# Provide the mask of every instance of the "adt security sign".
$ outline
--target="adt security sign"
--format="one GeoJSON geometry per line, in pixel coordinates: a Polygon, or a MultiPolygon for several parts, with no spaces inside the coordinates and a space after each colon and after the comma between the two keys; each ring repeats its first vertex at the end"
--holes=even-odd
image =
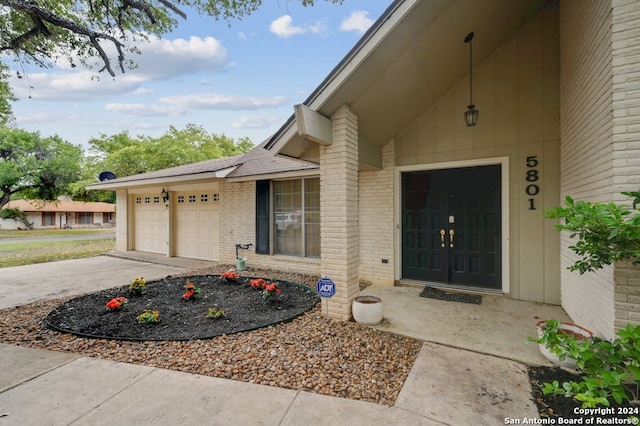
{"type": "Polygon", "coordinates": [[[325,277],[318,281],[317,286],[317,290],[320,295],[325,298],[330,298],[335,294],[336,290],[336,286],[334,282],[330,279],[325,277]]]}

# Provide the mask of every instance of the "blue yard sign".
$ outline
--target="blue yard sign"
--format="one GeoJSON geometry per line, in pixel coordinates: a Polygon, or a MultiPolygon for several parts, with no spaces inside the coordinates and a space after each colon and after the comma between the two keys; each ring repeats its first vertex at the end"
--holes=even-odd
{"type": "Polygon", "coordinates": [[[317,290],[320,295],[325,298],[330,298],[335,294],[336,290],[336,286],[334,282],[330,279],[325,277],[318,281],[317,286],[317,290]]]}

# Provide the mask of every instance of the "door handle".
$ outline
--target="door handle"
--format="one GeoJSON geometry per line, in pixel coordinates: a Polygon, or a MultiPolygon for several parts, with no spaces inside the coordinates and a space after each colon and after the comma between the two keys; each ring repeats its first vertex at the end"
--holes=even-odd
{"type": "Polygon", "coordinates": [[[452,248],[454,247],[454,236],[455,232],[454,229],[450,229],[449,232],[449,247],[452,248]]]}
{"type": "Polygon", "coordinates": [[[440,230],[441,247],[445,248],[445,237],[446,231],[443,229],[440,230]]]}

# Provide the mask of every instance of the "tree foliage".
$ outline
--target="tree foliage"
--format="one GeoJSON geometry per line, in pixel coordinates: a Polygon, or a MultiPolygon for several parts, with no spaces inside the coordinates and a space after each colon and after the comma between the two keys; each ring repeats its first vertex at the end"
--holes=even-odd
{"type": "Polygon", "coordinates": [[[620,260],[629,260],[635,264],[640,264],[640,211],[636,210],[640,202],[640,192],[623,192],[623,194],[634,197],[633,206],[634,212],[625,206],[613,203],[597,203],[585,201],[574,201],[571,197],[567,196],[565,201],[566,207],[559,206],[544,213],[547,218],[561,219],[564,221],[555,225],[559,231],[569,231],[569,238],[577,238],[577,242],[569,248],[580,257],[568,270],[577,271],[581,274],[599,269],[620,260]]]}
{"type": "Polygon", "coordinates": [[[33,133],[22,130],[0,127],[0,209],[4,206],[15,193],[23,197],[46,200],[55,200],[57,196],[66,192],[70,184],[78,179],[80,175],[80,163],[82,156],[82,149],[67,142],[56,136],[41,139],[39,133],[33,133]]]}
{"type": "Polygon", "coordinates": [[[109,191],[86,191],[83,186],[95,182],[97,175],[103,171],[109,171],[120,177],[153,171],[213,159],[244,154],[254,146],[248,138],[242,138],[237,141],[224,135],[209,134],[200,126],[189,124],[184,129],[179,130],[171,126],[167,133],[157,138],[145,136],[131,137],[127,131],[112,135],[102,135],[89,141],[90,148],[84,166],[83,178],[72,186],[72,197],[77,200],[113,202],[113,193],[109,191]]]}
{"type": "Polygon", "coordinates": [[[16,99],[9,85],[8,80],[8,68],[0,61],[0,126],[6,125],[13,117],[12,113],[11,102],[16,100],[16,99]]]}
{"type": "MultiPolygon", "coordinates": [[[[117,75],[109,51],[116,51],[115,66],[122,72],[135,65],[127,56],[132,53],[139,53],[136,46],[138,41],[147,39],[149,35],[161,37],[176,27],[181,19],[186,19],[188,10],[218,19],[241,18],[254,12],[261,6],[263,0],[50,0],[0,0],[2,16],[0,20],[0,53],[12,53],[22,61],[48,67],[53,61],[65,58],[72,66],[81,65],[90,68],[98,67],[100,71],[106,71],[113,76],[117,75]]],[[[317,0],[297,0],[305,6],[313,5],[317,0]]],[[[343,0],[324,0],[330,2],[337,3],[343,0]]]]}
{"type": "Polygon", "coordinates": [[[17,208],[6,208],[0,210],[0,219],[6,219],[13,220],[24,225],[28,229],[33,229],[33,222],[29,222],[28,217],[26,213],[17,208]]]}

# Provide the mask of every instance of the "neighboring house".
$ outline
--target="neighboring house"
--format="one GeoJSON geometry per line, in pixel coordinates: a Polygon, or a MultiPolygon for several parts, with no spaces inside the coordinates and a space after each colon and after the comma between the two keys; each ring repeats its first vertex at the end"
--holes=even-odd
{"type": "MultiPolygon", "coordinates": [[[[56,201],[28,200],[14,200],[5,205],[4,208],[17,208],[27,214],[28,221],[33,223],[33,229],[44,229],[83,228],[101,226],[115,226],[115,204],[96,202],[56,201]]],[[[13,220],[6,220],[0,219],[0,229],[25,229],[24,225],[13,220]]]]}
{"type": "Polygon", "coordinates": [[[348,320],[361,278],[380,284],[427,284],[506,295],[519,300],[558,304],[577,322],[608,338],[625,322],[640,324],[640,271],[622,263],[582,276],[566,269],[574,260],[568,236],[556,232],[551,221],[543,219],[544,210],[558,205],[565,196],[596,201],[624,201],[621,191],[636,191],[640,185],[640,23],[640,2],[617,0],[592,1],[550,0],[397,0],[392,5],[271,139],[244,156],[196,164],[90,185],[90,189],[116,189],[118,208],[117,247],[122,250],[140,250],[233,263],[236,243],[253,243],[252,249],[243,252],[248,264],[328,276],[337,284],[337,294],[323,303],[331,316],[348,320]],[[476,127],[467,127],[463,117],[471,96],[480,114],[476,127]],[[470,45],[463,40],[473,31],[473,72],[470,68],[470,45]],[[163,189],[170,191],[167,204],[160,202],[163,189]]]}

